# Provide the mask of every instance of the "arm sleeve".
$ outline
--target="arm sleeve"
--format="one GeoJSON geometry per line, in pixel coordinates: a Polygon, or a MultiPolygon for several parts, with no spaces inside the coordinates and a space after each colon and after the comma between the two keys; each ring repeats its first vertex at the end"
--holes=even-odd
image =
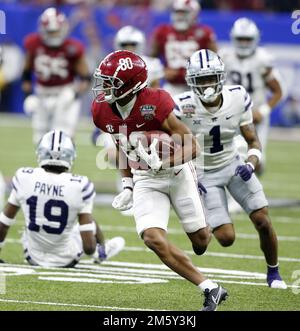
{"type": "Polygon", "coordinates": [[[8,202],[12,204],[13,205],[20,207],[20,193],[21,189],[20,180],[20,176],[19,174],[21,169],[19,169],[13,177],[11,182],[12,190],[8,199],[8,202]]]}
{"type": "Polygon", "coordinates": [[[79,211],[79,214],[86,213],[92,213],[94,200],[95,196],[95,192],[94,185],[86,176],[81,189],[82,203],[82,205],[79,211]]]}

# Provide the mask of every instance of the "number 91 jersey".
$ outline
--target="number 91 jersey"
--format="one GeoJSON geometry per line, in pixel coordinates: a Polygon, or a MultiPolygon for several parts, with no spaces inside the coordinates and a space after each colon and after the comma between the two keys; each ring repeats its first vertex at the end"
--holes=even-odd
{"type": "Polygon", "coordinates": [[[34,71],[37,81],[40,85],[48,87],[55,86],[59,86],[71,83],[74,79],[76,61],[84,54],[84,47],[79,41],[70,38],[66,39],[60,47],[47,47],[42,41],[38,33],[33,33],[24,38],[24,47],[26,50],[30,60],[31,70],[34,71]]]}
{"type": "Polygon", "coordinates": [[[238,57],[233,49],[221,50],[219,53],[225,64],[228,84],[238,84],[244,86],[247,91],[251,96],[255,108],[267,102],[267,89],[265,81],[268,79],[268,74],[273,68],[274,58],[264,48],[258,47],[253,55],[242,59],[238,57]]]}
{"type": "Polygon", "coordinates": [[[38,259],[45,254],[44,258],[55,259],[57,265],[61,260],[61,265],[65,265],[73,259],[78,253],[78,246],[74,247],[72,241],[72,237],[78,223],[77,219],[78,214],[85,213],[92,214],[93,202],[95,196],[94,185],[89,181],[87,177],[77,176],[67,173],[56,174],[48,172],[41,168],[19,168],[12,180],[12,191],[8,200],[12,204],[21,207],[25,217],[26,229],[25,234],[29,251],[33,260],[44,266],[45,262],[39,263],[38,259]]]}
{"type": "Polygon", "coordinates": [[[237,153],[233,139],[240,127],[252,123],[252,102],[249,95],[242,86],[236,85],[231,86],[224,86],[222,92],[222,105],[216,112],[209,112],[203,105],[198,97],[191,91],[185,92],[174,97],[176,105],[174,111],[175,115],[185,123],[196,137],[200,145],[204,163],[204,165],[197,162],[195,167],[207,170],[215,170],[221,168],[230,163],[237,153]]]}

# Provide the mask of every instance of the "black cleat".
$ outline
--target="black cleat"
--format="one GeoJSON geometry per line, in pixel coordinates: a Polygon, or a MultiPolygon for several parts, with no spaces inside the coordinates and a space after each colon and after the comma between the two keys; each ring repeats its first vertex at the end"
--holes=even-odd
{"type": "Polygon", "coordinates": [[[217,286],[219,287],[212,289],[210,292],[209,289],[205,289],[204,293],[205,299],[202,311],[215,311],[217,310],[217,306],[223,301],[225,301],[228,296],[227,290],[226,290],[220,286],[217,286]]]}

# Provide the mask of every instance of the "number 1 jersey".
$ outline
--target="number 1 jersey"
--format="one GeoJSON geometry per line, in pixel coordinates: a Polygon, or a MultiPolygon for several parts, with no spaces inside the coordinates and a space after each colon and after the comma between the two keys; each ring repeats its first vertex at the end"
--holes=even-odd
{"type": "Polygon", "coordinates": [[[223,86],[222,97],[222,103],[220,108],[214,112],[209,112],[203,105],[197,95],[192,91],[185,92],[174,97],[176,105],[174,111],[175,115],[185,123],[191,130],[200,144],[204,164],[197,162],[196,167],[206,170],[216,170],[223,167],[232,161],[237,152],[233,139],[240,127],[252,123],[252,102],[250,96],[242,86],[237,85],[223,86]]]}

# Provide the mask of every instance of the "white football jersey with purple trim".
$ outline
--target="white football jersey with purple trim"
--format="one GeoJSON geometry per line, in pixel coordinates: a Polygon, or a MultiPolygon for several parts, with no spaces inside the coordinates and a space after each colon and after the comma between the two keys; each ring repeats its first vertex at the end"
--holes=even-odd
{"type": "Polygon", "coordinates": [[[192,91],[185,92],[174,97],[176,107],[174,110],[175,115],[179,118],[190,128],[192,132],[197,138],[200,144],[204,164],[200,164],[196,161],[196,167],[207,170],[215,170],[221,168],[230,163],[237,153],[237,149],[233,139],[240,127],[252,123],[252,102],[250,96],[242,86],[238,85],[224,86],[222,93],[223,100],[219,109],[213,112],[207,110],[203,105],[197,95],[192,91]]]}
{"type": "Polygon", "coordinates": [[[59,265],[64,266],[73,259],[80,253],[77,243],[74,243],[74,230],[79,236],[79,232],[77,227],[79,214],[87,213],[92,214],[95,192],[93,183],[85,176],[78,176],[66,172],[59,174],[48,172],[41,168],[19,168],[12,180],[12,190],[8,200],[12,204],[18,206],[22,209],[25,219],[26,228],[25,233],[26,244],[24,248],[28,250],[32,259],[40,265],[59,265]]]}

